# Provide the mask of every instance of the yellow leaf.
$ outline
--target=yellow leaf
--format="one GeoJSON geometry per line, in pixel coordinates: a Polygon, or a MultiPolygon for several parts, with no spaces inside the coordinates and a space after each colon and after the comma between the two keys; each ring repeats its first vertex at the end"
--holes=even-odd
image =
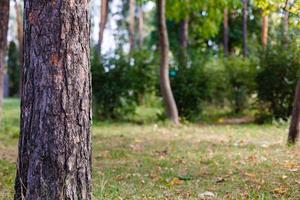
{"type": "Polygon", "coordinates": [[[185,182],[184,181],[179,179],[176,177],[172,179],[170,183],[170,185],[181,185],[185,182]]]}

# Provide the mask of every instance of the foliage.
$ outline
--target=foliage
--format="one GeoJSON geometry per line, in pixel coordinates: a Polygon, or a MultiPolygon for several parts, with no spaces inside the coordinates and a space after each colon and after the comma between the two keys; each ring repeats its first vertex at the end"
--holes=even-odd
{"type": "Polygon", "coordinates": [[[19,89],[19,84],[20,74],[19,70],[20,68],[19,57],[19,53],[16,45],[13,41],[9,43],[8,54],[7,71],[9,78],[9,94],[10,96],[14,96],[18,95],[19,89]]]}
{"type": "Polygon", "coordinates": [[[146,50],[142,50],[128,55],[123,54],[121,51],[116,51],[115,57],[104,58],[100,61],[96,53],[93,55],[92,62],[92,72],[94,96],[94,110],[97,117],[109,119],[122,118],[130,114],[134,113],[137,104],[141,102],[146,94],[154,91],[156,80],[156,70],[154,69],[155,65],[153,63],[154,58],[152,54],[146,50]]]}
{"type": "Polygon", "coordinates": [[[279,38],[276,42],[270,44],[266,52],[262,54],[261,59],[260,68],[256,78],[257,84],[257,89],[258,97],[259,101],[263,103],[267,108],[268,112],[277,119],[280,118],[287,120],[291,113],[295,87],[298,79],[300,75],[300,63],[299,56],[300,52],[299,43],[295,40],[290,40],[290,42],[283,44],[279,38]]]}

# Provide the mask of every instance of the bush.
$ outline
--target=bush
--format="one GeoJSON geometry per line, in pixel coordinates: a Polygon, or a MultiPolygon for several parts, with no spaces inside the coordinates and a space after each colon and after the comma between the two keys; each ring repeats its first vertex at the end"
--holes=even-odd
{"type": "Polygon", "coordinates": [[[300,51],[299,44],[296,39],[287,44],[283,44],[280,42],[276,42],[271,44],[264,54],[262,54],[260,64],[260,68],[258,73],[256,77],[257,87],[257,91],[259,103],[265,105],[270,115],[277,119],[282,119],[287,120],[291,113],[295,87],[300,74],[300,61],[299,57],[300,51]]]}
{"type": "Polygon", "coordinates": [[[134,113],[137,105],[143,98],[145,94],[153,91],[155,87],[156,78],[152,55],[146,51],[134,52],[130,55],[125,55],[120,51],[116,50],[114,57],[103,58],[101,61],[95,52],[93,55],[92,60],[92,76],[94,96],[94,110],[96,117],[104,119],[119,119],[134,113]]]}

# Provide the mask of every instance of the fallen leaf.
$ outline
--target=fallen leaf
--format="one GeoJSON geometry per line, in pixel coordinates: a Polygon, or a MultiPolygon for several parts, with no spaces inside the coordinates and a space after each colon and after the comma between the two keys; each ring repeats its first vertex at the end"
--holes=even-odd
{"type": "Polygon", "coordinates": [[[274,193],[277,194],[282,194],[286,193],[287,189],[287,188],[280,186],[282,187],[277,188],[271,191],[274,193]]]}
{"type": "Polygon", "coordinates": [[[204,200],[209,199],[213,199],[215,196],[215,194],[209,191],[206,191],[206,192],[199,194],[199,198],[202,199],[206,199],[204,200]]]}
{"type": "Polygon", "coordinates": [[[256,177],[256,174],[254,173],[247,173],[246,171],[245,175],[252,178],[256,177]]]}
{"type": "Polygon", "coordinates": [[[179,179],[179,178],[176,177],[174,178],[170,181],[170,185],[173,185],[171,186],[176,185],[181,185],[185,182],[184,181],[179,179]]]}

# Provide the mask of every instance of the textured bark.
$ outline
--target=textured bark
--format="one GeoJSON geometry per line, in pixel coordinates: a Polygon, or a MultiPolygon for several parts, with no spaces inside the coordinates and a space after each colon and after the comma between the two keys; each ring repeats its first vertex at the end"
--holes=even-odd
{"type": "Polygon", "coordinates": [[[98,52],[100,56],[101,54],[101,49],[103,38],[105,28],[107,21],[108,15],[108,11],[109,1],[107,0],[101,0],[101,6],[100,10],[101,8],[100,15],[99,35],[98,44],[98,52]]]}
{"type": "Polygon", "coordinates": [[[298,137],[299,137],[300,125],[300,80],[298,80],[298,81],[295,93],[294,101],[293,105],[292,116],[289,129],[288,142],[290,144],[295,144],[298,137]]]}
{"type": "Polygon", "coordinates": [[[179,124],[179,120],[177,107],[176,104],[171,88],[169,77],[169,43],[167,29],[166,25],[165,8],[165,0],[157,0],[158,18],[158,24],[160,43],[160,82],[161,90],[166,109],[167,114],[170,119],[176,124],[179,124]]]}
{"type": "Polygon", "coordinates": [[[134,48],[134,35],[135,19],[135,0],[128,0],[130,1],[129,4],[129,38],[130,50],[131,52],[134,48]]]}
{"type": "Polygon", "coordinates": [[[9,9],[9,0],[0,0],[0,123],[1,123],[2,113],[3,96],[4,92],[4,70],[5,58],[7,46],[7,35],[8,29],[9,9]]]}
{"type": "Polygon", "coordinates": [[[19,4],[18,4],[17,0],[15,0],[15,9],[16,13],[17,29],[17,36],[19,47],[19,55],[20,71],[19,92],[20,97],[22,93],[22,78],[23,60],[24,55],[23,52],[23,26],[22,11],[19,4]]]}
{"type": "Polygon", "coordinates": [[[248,56],[248,52],[247,39],[247,33],[248,35],[247,31],[248,11],[248,0],[242,0],[243,2],[243,7],[242,12],[243,18],[242,22],[243,26],[243,56],[246,57],[248,56]]]}
{"type": "Polygon", "coordinates": [[[24,4],[25,29],[24,48],[23,93],[21,99],[21,118],[18,161],[17,162],[17,174],[15,182],[15,200],[37,200],[41,199],[54,200],[91,200],[91,138],[90,134],[91,120],[91,88],[89,58],[89,39],[88,4],[87,0],[59,0],[53,1],[25,0],[24,4]]]}
{"type": "Polygon", "coordinates": [[[262,45],[264,49],[266,48],[268,40],[268,15],[263,15],[262,18],[262,30],[261,34],[263,35],[261,35],[262,45]]]}
{"type": "Polygon", "coordinates": [[[226,7],[223,12],[223,40],[224,50],[224,54],[227,55],[229,54],[229,30],[228,15],[228,10],[226,7]]]}
{"type": "Polygon", "coordinates": [[[188,37],[189,31],[188,33],[189,23],[189,19],[190,18],[186,17],[180,22],[180,30],[179,34],[180,42],[179,41],[180,47],[180,52],[179,59],[180,65],[185,66],[187,66],[188,58],[188,54],[187,50],[188,44],[188,37]]]}
{"type": "Polygon", "coordinates": [[[142,2],[141,5],[139,7],[138,23],[138,42],[139,48],[142,48],[144,36],[143,35],[143,23],[144,19],[143,21],[144,15],[142,6],[142,2]]]}

